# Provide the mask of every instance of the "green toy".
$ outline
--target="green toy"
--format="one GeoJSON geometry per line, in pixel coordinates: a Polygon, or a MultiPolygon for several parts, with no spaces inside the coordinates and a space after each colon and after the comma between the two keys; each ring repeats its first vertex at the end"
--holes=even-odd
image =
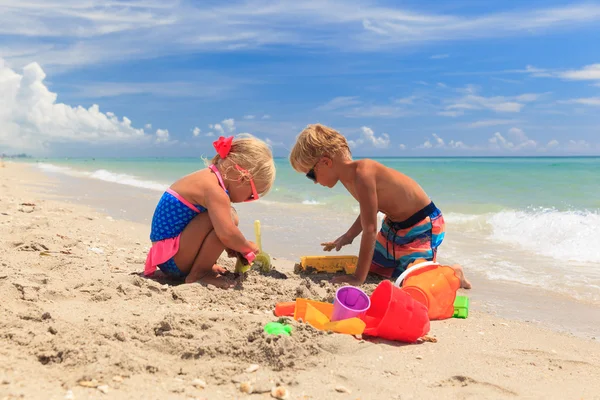
{"type": "Polygon", "coordinates": [[[267,334],[274,335],[279,335],[283,334],[284,335],[291,336],[292,326],[288,325],[278,322],[269,322],[264,326],[264,330],[267,334]]]}
{"type": "Polygon", "coordinates": [[[460,318],[465,319],[468,317],[469,303],[469,298],[466,296],[456,296],[454,304],[454,312],[453,317],[456,318],[460,318]]]}

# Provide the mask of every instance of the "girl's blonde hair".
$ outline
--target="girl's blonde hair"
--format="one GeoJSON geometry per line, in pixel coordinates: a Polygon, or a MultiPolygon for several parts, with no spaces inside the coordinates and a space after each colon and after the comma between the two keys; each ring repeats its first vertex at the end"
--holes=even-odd
{"type": "Polygon", "coordinates": [[[218,167],[224,179],[229,179],[233,180],[237,179],[240,175],[243,180],[253,179],[259,196],[262,197],[269,192],[274,182],[276,174],[275,166],[271,150],[266,143],[250,134],[240,134],[233,139],[230,152],[225,159],[221,158],[217,153],[210,162],[218,167]],[[236,164],[240,167],[248,171],[248,175],[240,171],[235,166],[236,164]]]}
{"type": "Polygon", "coordinates": [[[290,162],[292,166],[296,171],[304,173],[312,169],[322,156],[335,157],[339,156],[345,159],[351,159],[351,152],[346,138],[338,132],[333,129],[321,124],[313,124],[307,126],[298,136],[295,144],[290,154],[290,162]]]}

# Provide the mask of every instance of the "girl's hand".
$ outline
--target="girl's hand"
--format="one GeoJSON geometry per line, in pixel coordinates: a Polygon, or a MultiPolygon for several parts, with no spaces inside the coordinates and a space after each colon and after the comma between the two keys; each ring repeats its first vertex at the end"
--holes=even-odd
{"type": "Polygon", "coordinates": [[[258,254],[260,251],[257,245],[255,245],[257,244],[251,241],[248,241],[251,247],[251,250],[256,254],[258,254]]]}
{"type": "Polygon", "coordinates": [[[229,258],[235,258],[237,255],[235,251],[228,248],[225,248],[226,253],[229,258]]]}

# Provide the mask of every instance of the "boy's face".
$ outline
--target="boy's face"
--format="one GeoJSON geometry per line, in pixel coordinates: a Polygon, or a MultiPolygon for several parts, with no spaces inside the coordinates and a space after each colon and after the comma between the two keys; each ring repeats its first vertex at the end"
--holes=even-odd
{"type": "Polygon", "coordinates": [[[337,184],[338,178],[334,171],[333,167],[333,163],[331,159],[327,157],[321,157],[312,169],[307,172],[306,176],[314,182],[326,187],[333,188],[337,184]]]}

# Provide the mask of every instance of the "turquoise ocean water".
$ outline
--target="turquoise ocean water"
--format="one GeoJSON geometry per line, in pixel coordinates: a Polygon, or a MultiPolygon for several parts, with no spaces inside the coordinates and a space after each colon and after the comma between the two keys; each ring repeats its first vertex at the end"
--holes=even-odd
{"type": "MultiPolygon", "coordinates": [[[[440,250],[440,260],[464,264],[466,268],[479,271],[491,279],[508,281],[542,288],[600,304],[600,157],[578,158],[381,158],[377,160],[414,178],[445,213],[448,235],[440,250]]],[[[273,248],[279,243],[281,256],[298,257],[299,243],[330,240],[345,231],[357,215],[358,205],[345,191],[342,184],[331,190],[314,184],[293,170],[286,159],[276,159],[277,177],[274,189],[260,203],[268,226],[277,233],[273,248]],[[293,235],[288,233],[292,226],[293,235]]],[[[36,160],[37,167],[47,172],[77,176],[157,191],[157,195],[176,179],[204,166],[202,159],[54,159],[36,160]]],[[[252,205],[240,205],[243,210],[251,210],[252,205]]],[[[355,241],[352,250],[359,249],[355,241]]]]}

